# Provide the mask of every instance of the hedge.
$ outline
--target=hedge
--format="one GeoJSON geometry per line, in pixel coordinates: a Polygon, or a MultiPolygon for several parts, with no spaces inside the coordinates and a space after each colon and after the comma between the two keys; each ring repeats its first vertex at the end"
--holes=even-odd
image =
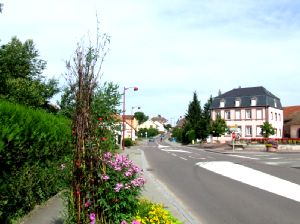
{"type": "Polygon", "coordinates": [[[70,181],[72,152],[71,141],[71,121],[66,118],[47,113],[41,110],[30,109],[20,105],[16,105],[2,100],[0,100],[0,182],[0,223],[11,223],[14,218],[22,216],[34,208],[35,205],[42,203],[61,190],[67,187],[70,181]]]}

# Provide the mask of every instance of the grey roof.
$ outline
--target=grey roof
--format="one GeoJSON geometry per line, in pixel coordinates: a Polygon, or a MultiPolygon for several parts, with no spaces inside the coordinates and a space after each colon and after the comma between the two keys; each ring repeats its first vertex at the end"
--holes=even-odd
{"type": "Polygon", "coordinates": [[[224,108],[236,108],[235,103],[236,99],[240,99],[240,107],[251,107],[251,99],[256,98],[257,102],[256,103],[256,107],[271,107],[279,109],[283,109],[279,98],[274,95],[263,87],[259,85],[259,87],[237,88],[229,91],[216,97],[214,97],[212,103],[211,108],[214,109],[220,108],[220,101],[223,99],[225,103],[224,108]],[[276,101],[276,105],[275,107],[275,103],[276,101]]]}

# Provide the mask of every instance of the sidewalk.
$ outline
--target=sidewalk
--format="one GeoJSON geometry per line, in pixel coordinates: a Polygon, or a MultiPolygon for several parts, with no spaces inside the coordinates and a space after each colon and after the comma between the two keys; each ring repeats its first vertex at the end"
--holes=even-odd
{"type": "MultiPolygon", "coordinates": [[[[133,161],[143,169],[146,182],[144,189],[142,193],[142,196],[154,202],[163,204],[167,210],[171,211],[172,214],[181,221],[186,224],[195,224],[199,223],[190,213],[184,206],[176,196],[170,192],[168,188],[151,174],[149,166],[145,158],[143,151],[139,149],[139,146],[135,146],[130,148],[126,148],[124,154],[128,155],[131,160],[133,161]]],[[[28,215],[19,223],[21,224],[63,224],[63,213],[65,208],[63,200],[57,195],[49,200],[44,205],[38,206],[28,215]]]]}

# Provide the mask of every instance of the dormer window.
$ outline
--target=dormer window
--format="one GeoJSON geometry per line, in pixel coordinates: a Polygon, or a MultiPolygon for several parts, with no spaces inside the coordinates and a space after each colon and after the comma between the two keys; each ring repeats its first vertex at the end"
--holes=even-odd
{"type": "Polygon", "coordinates": [[[274,107],[277,108],[277,102],[275,98],[274,101],[274,107]]]}
{"type": "Polygon", "coordinates": [[[238,99],[235,99],[235,107],[240,107],[241,102],[240,98],[236,98],[238,99]]]}
{"type": "Polygon", "coordinates": [[[254,96],[254,98],[251,98],[251,106],[256,106],[257,102],[257,100],[254,96]]]}
{"type": "Polygon", "coordinates": [[[221,100],[220,101],[220,107],[223,108],[225,107],[225,100],[223,99],[221,100]]]}

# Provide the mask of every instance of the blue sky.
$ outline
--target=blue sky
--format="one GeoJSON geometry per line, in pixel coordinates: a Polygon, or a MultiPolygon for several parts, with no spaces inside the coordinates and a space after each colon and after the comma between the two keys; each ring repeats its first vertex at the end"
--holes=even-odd
{"type": "Polygon", "coordinates": [[[119,85],[122,92],[123,87],[139,86],[139,91],[135,93],[132,89],[126,90],[126,104],[127,114],[131,113],[131,107],[140,106],[143,112],[151,117],[159,114],[173,121],[185,114],[195,90],[203,106],[210,95],[216,96],[219,90],[225,92],[238,87],[263,86],[280,98],[283,106],[299,105],[300,60],[300,1],[295,0],[175,0],[75,0],[0,0],[4,4],[3,11],[0,15],[0,44],[6,44],[14,35],[23,41],[32,38],[42,58],[48,62],[44,75],[60,79],[63,86],[64,80],[63,75],[66,71],[64,61],[71,58],[78,42],[95,36],[96,26],[96,12],[100,20],[100,30],[111,36],[110,50],[103,65],[103,75],[100,82],[111,81],[119,85]]]}

